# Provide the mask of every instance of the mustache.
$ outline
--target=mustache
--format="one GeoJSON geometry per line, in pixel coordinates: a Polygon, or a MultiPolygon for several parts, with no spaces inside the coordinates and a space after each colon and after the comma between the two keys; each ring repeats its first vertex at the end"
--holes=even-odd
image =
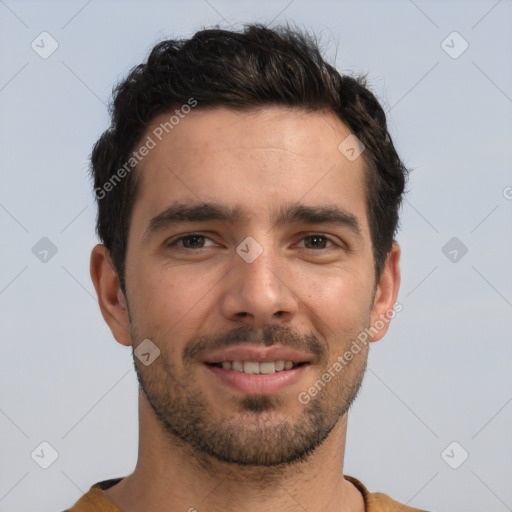
{"type": "Polygon", "coordinates": [[[326,359],[328,355],[327,345],[320,340],[315,334],[302,334],[295,330],[289,327],[281,325],[268,325],[261,330],[257,330],[247,326],[242,326],[221,334],[216,335],[202,336],[189,343],[184,349],[183,358],[185,362],[190,362],[197,358],[200,353],[229,347],[234,345],[253,344],[269,347],[273,345],[280,345],[300,351],[311,353],[320,360],[326,359]]]}

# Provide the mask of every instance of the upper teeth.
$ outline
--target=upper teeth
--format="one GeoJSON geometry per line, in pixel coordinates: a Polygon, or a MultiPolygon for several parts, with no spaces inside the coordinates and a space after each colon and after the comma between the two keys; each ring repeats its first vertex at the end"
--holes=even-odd
{"type": "Polygon", "coordinates": [[[224,361],[221,363],[223,369],[231,369],[249,374],[271,374],[277,371],[288,370],[292,368],[294,364],[292,361],[277,360],[275,361],[262,362],[246,361],[224,361]]]}

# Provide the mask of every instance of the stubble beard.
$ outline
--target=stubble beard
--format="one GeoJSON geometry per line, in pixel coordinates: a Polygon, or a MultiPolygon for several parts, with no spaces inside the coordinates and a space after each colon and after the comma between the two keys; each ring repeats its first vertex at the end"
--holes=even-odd
{"type": "MultiPolygon", "coordinates": [[[[134,355],[134,363],[141,391],[151,406],[164,432],[168,434],[171,443],[191,448],[199,460],[206,462],[208,459],[240,466],[270,468],[304,462],[323,442],[338,422],[348,411],[360,389],[366,367],[368,350],[362,350],[328,383],[306,404],[300,404],[300,414],[294,418],[283,416],[283,397],[267,395],[250,395],[240,398],[236,411],[227,411],[218,419],[214,419],[208,401],[197,384],[193,371],[196,366],[185,363],[180,372],[167,353],[168,341],[153,339],[162,353],[150,366],[144,366],[134,355]]],[[[280,339],[293,339],[296,343],[284,345],[298,347],[313,346],[320,352],[324,349],[322,367],[317,369],[314,382],[321,378],[333,361],[329,361],[326,345],[313,336],[304,338],[280,326],[269,326],[263,330],[266,345],[278,344],[280,339]]],[[[336,346],[343,353],[363,328],[350,335],[336,346]]],[[[132,340],[142,340],[132,323],[132,340]]]]}

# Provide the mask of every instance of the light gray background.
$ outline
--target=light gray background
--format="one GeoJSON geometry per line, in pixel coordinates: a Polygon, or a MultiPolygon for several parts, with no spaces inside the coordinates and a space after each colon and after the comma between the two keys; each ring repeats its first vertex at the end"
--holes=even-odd
{"type": "MultiPolygon", "coordinates": [[[[90,147],[108,124],[106,105],[113,85],[162,38],[189,36],[202,27],[218,23],[239,28],[243,22],[294,22],[319,34],[329,59],[343,72],[368,72],[372,87],[389,112],[390,128],[403,159],[414,169],[402,215],[403,280],[399,301],[404,305],[385,339],[373,345],[362,391],[350,416],[345,473],[361,479],[372,491],[383,491],[400,501],[439,512],[461,510],[467,512],[512,510],[512,354],[511,323],[512,199],[511,146],[512,124],[512,5],[510,1],[439,2],[406,0],[390,2],[279,1],[103,2],[98,1],[34,2],[0,0],[1,73],[0,78],[0,145],[1,166],[0,217],[2,244],[0,283],[1,332],[0,383],[0,512],[59,511],[70,505],[96,481],[129,474],[137,459],[137,387],[129,349],[116,344],[101,317],[88,271],[90,249],[96,241],[94,233],[95,207],[87,172],[90,147]],[[31,42],[45,30],[60,44],[56,52],[44,60],[31,47],[31,42]],[[45,440],[58,452],[58,459],[44,471],[30,455],[45,440]],[[455,440],[470,456],[458,469],[452,469],[440,455],[455,440]],[[467,50],[454,60],[440,44],[455,30],[470,44],[467,50]],[[59,251],[44,264],[31,251],[40,238],[49,237],[59,251]],[[469,252],[455,263],[443,254],[442,247],[455,235],[469,252]]],[[[464,43],[452,35],[446,42],[453,55],[464,43]]],[[[448,460],[461,461],[462,448],[456,447],[448,460]]]]}

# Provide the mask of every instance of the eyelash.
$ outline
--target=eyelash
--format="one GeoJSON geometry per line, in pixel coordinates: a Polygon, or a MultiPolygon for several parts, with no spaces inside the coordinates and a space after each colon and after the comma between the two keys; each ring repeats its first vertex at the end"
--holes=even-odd
{"type": "MultiPolygon", "coordinates": [[[[189,234],[182,235],[166,244],[169,247],[178,247],[178,249],[188,251],[188,250],[192,251],[205,248],[203,247],[195,248],[188,248],[179,246],[178,243],[189,238],[199,237],[213,241],[208,237],[199,233],[187,233],[189,234]]],[[[324,247],[319,249],[315,249],[304,247],[302,248],[315,251],[322,250],[327,250],[333,248],[333,246],[340,246],[337,244],[329,237],[321,233],[312,233],[306,235],[301,238],[301,242],[302,241],[308,238],[313,238],[315,237],[325,239],[329,243],[333,245],[330,247],[324,247]]]]}

